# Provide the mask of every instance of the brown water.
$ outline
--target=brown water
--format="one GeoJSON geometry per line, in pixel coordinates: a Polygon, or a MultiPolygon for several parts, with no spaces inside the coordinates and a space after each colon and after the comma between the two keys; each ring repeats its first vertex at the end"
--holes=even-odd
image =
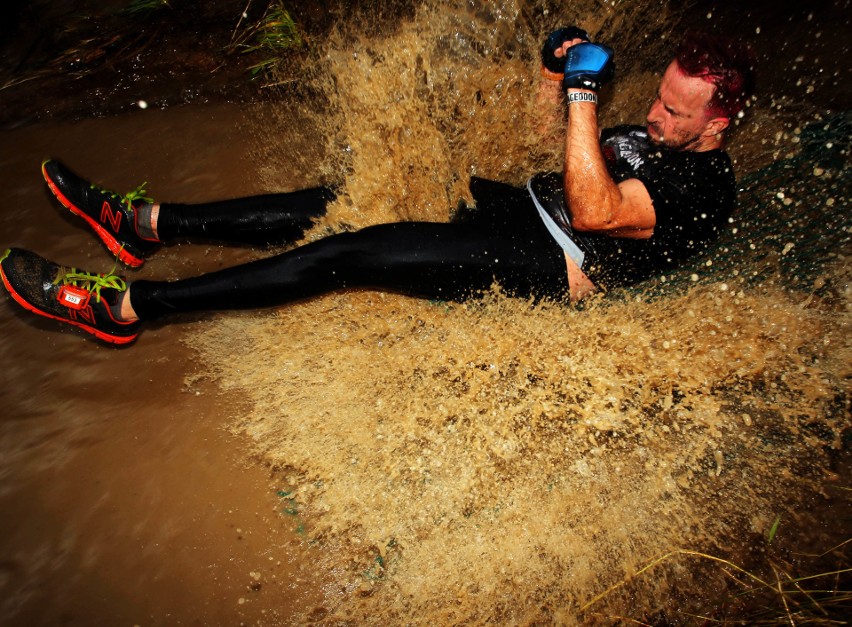
{"type": "MultiPolygon", "coordinates": [[[[208,382],[184,380],[189,373],[203,374],[205,369],[181,343],[192,325],[176,324],[147,330],[145,342],[131,350],[113,350],[21,313],[8,299],[0,301],[0,342],[3,356],[0,455],[0,622],[7,624],[234,624],[276,617],[281,620],[318,602],[323,574],[307,567],[312,559],[285,515],[268,469],[245,454],[245,442],[224,430],[232,417],[246,410],[244,399],[220,395],[208,382]]],[[[238,128],[244,114],[234,107],[186,108],[6,132],[0,141],[0,169],[7,197],[1,220],[5,244],[29,247],[54,259],[108,270],[113,261],[87,232],[61,212],[44,187],[39,168],[42,158],[59,155],[81,172],[94,172],[121,187],[138,185],[140,171],[149,176],[158,195],[201,199],[259,191],[246,154],[250,146],[238,128]]],[[[212,269],[241,256],[240,252],[201,247],[167,251],[144,271],[171,275],[184,266],[212,269]]]]}
{"type": "MultiPolygon", "coordinates": [[[[720,565],[676,552],[648,575],[633,577],[651,559],[687,548],[738,562],[762,575],[797,545],[824,552],[848,537],[848,473],[839,461],[848,444],[849,311],[847,190],[848,155],[824,144],[802,163],[803,125],[830,119],[830,111],[769,95],[755,106],[732,146],[741,174],[776,161],[782,166],[742,192],[747,201],[719,252],[666,279],[656,293],[628,292],[578,308],[523,303],[496,295],[475,306],[432,303],[366,292],[329,295],[274,312],[188,317],[147,328],[134,347],[110,349],[20,312],[6,299],[0,305],[0,341],[9,367],[3,370],[2,504],[4,537],[0,598],[11,623],[287,623],[319,618],[354,623],[570,623],[716,612],[726,592],[742,591],[720,565]],[[813,241],[801,216],[825,228],[821,241],[813,241]],[[765,540],[778,515],[782,521],[775,550],[765,540]],[[792,262],[807,249],[819,268],[792,262]]],[[[4,133],[0,156],[8,203],[0,218],[6,244],[31,247],[61,262],[107,271],[111,263],[100,245],[51,201],[37,168],[42,157],[61,156],[71,167],[123,192],[146,180],[155,198],[188,202],[295,188],[321,179],[341,182],[346,192],[323,229],[398,219],[445,219],[472,173],[519,183],[536,168],[559,167],[559,137],[548,140],[535,120],[536,54],[542,22],[579,22],[624,46],[623,76],[602,107],[606,123],[640,119],[665,58],[642,62],[650,40],[663,43],[680,16],[631,2],[557,4],[507,1],[488,5],[428,3],[390,32],[359,38],[357,23],[333,35],[272,108],[192,107],[4,133]]],[[[174,279],[265,254],[220,246],[167,247],[136,275],[174,279]]],[[[766,38],[763,56],[777,52],[766,38]]]]}

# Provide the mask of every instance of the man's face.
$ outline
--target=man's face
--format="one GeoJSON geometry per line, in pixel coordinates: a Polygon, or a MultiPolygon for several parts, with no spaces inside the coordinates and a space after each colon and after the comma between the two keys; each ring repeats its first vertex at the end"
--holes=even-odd
{"type": "Polygon", "coordinates": [[[716,86],[698,77],[690,77],[683,73],[676,61],[672,61],[663,75],[657,95],[647,115],[648,129],[651,140],[677,150],[692,150],[700,148],[702,141],[708,132],[713,135],[709,125],[712,116],[706,107],[716,86]]]}

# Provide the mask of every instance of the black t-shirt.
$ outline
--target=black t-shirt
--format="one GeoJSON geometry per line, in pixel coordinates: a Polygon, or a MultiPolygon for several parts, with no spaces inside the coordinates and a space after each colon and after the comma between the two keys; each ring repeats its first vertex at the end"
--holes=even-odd
{"type": "Polygon", "coordinates": [[[735,197],[735,180],[730,157],[720,149],[702,152],[672,150],[652,142],[642,126],[619,126],[602,132],[601,145],[608,169],[616,183],[633,178],[640,180],[646,188],[653,203],[656,219],[653,235],[645,240],[618,238],[600,234],[571,232],[571,237],[588,253],[582,269],[594,283],[607,288],[631,284],[669,271],[685,259],[701,252],[721,233],[733,209],[735,197]]]}

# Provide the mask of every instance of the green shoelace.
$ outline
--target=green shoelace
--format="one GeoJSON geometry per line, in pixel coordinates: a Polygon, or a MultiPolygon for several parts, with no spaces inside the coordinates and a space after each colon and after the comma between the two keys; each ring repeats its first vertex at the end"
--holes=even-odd
{"type": "Polygon", "coordinates": [[[121,203],[126,203],[129,211],[133,212],[134,208],[132,203],[138,200],[148,203],[152,203],[154,202],[153,198],[146,196],[146,192],[145,187],[148,182],[144,182],[135,189],[123,195],[116,193],[93,184],[90,184],[90,188],[101,192],[108,195],[113,198],[118,198],[121,203]]]}
{"type": "Polygon", "coordinates": [[[115,264],[109,273],[103,274],[96,274],[78,271],[76,268],[61,268],[53,282],[54,285],[62,284],[76,287],[87,290],[91,294],[95,294],[96,302],[100,303],[100,291],[104,288],[114,289],[120,292],[127,290],[127,284],[122,278],[112,273],[116,268],[115,264]]]}

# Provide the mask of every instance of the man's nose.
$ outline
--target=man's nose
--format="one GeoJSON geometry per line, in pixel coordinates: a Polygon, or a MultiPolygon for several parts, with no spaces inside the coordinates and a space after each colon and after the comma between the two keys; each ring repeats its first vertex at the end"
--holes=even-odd
{"type": "Polygon", "coordinates": [[[662,107],[659,99],[655,99],[652,103],[645,119],[649,122],[657,122],[662,119],[660,114],[662,109],[662,107]]]}
{"type": "Polygon", "coordinates": [[[648,115],[644,118],[649,122],[662,122],[664,118],[663,113],[665,110],[662,103],[659,98],[655,98],[651,104],[651,108],[648,111],[648,115]]]}

